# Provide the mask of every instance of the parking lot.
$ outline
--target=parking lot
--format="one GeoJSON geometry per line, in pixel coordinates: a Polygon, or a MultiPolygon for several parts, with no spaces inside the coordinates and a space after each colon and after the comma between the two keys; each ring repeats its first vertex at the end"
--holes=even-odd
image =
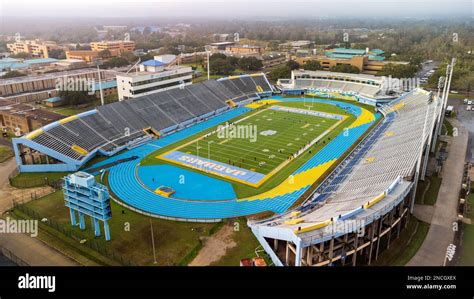
{"type": "MultiPolygon", "coordinates": [[[[468,97],[459,95],[454,96],[450,95],[448,102],[448,105],[454,106],[454,111],[458,120],[460,120],[469,132],[468,151],[466,156],[466,160],[474,163],[474,149],[473,151],[474,143],[474,110],[469,110],[471,111],[466,110],[467,104],[464,104],[464,98],[468,97]]],[[[470,96],[469,99],[474,102],[474,96],[470,96]]],[[[474,107],[473,103],[470,107],[474,107]]]]}

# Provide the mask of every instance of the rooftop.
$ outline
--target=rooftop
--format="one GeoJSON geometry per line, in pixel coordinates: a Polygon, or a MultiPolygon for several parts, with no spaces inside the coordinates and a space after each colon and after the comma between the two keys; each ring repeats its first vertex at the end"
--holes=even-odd
{"type": "Polygon", "coordinates": [[[94,91],[100,90],[100,88],[101,86],[102,90],[112,88],[116,88],[117,86],[117,81],[115,80],[111,80],[113,81],[105,81],[100,83],[100,85],[99,87],[99,83],[95,83],[94,86],[94,91]]]}
{"type": "Polygon", "coordinates": [[[152,60],[148,60],[141,63],[142,65],[147,66],[152,66],[157,67],[166,65],[166,64],[162,62],[157,60],[151,59],[152,60]]]}

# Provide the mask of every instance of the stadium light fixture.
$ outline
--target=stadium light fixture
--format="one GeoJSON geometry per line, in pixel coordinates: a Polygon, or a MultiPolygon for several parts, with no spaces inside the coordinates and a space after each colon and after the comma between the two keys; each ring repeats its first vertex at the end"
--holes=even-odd
{"type": "Polygon", "coordinates": [[[94,61],[97,67],[98,77],[99,85],[99,89],[101,101],[101,105],[102,107],[105,103],[104,102],[103,90],[102,89],[101,80],[100,65],[102,64],[102,60],[101,59],[97,59],[94,61]]]}
{"type": "Polygon", "coordinates": [[[206,44],[205,49],[207,56],[207,77],[209,81],[210,79],[210,47],[211,46],[207,45],[206,44]]]}

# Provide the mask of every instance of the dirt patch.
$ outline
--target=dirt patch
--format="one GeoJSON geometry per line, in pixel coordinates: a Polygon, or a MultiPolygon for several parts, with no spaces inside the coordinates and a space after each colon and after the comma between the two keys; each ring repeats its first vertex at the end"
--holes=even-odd
{"type": "Polygon", "coordinates": [[[236,246],[236,244],[233,239],[232,236],[234,232],[234,229],[232,225],[224,225],[218,232],[211,236],[204,239],[202,248],[194,259],[188,266],[207,266],[216,261],[220,260],[226,253],[230,249],[236,246]]]}

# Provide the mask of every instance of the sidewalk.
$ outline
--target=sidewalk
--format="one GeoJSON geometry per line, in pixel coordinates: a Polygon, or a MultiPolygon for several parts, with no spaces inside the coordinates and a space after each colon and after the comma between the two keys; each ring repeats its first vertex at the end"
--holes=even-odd
{"type": "MultiPolygon", "coordinates": [[[[30,265],[35,266],[78,266],[79,264],[55,249],[50,247],[37,238],[32,238],[31,236],[22,234],[0,234],[0,246],[4,247],[23,260],[30,265]]],[[[0,163],[0,215],[1,215],[12,207],[12,203],[11,198],[14,197],[15,189],[11,188],[9,185],[8,175],[15,169],[16,163],[14,159],[10,159],[4,163],[0,163]]],[[[32,188],[30,191],[36,188],[32,188]]]]}
{"type": "MultiPolygon", "coordinates": [[[[454,127],[458,127],[458,137],[452,137],[447,159],[444,164],[442,172],[442,181],[438,195],[437,201],[433,208],[432,216],[428,233],[420,249],[406,266],[441,266],[444,261],[447,247],[454,239],[453,223],[457,220],[457,208],[462,179],[465,160],[468,141],[468,133],[464,126],[457,120],[450,120],[454,127]]],[[[426,210],[424,211],[417,207],[419,210],[414,212],[414,214],[426,214],[426,210]]]]}

